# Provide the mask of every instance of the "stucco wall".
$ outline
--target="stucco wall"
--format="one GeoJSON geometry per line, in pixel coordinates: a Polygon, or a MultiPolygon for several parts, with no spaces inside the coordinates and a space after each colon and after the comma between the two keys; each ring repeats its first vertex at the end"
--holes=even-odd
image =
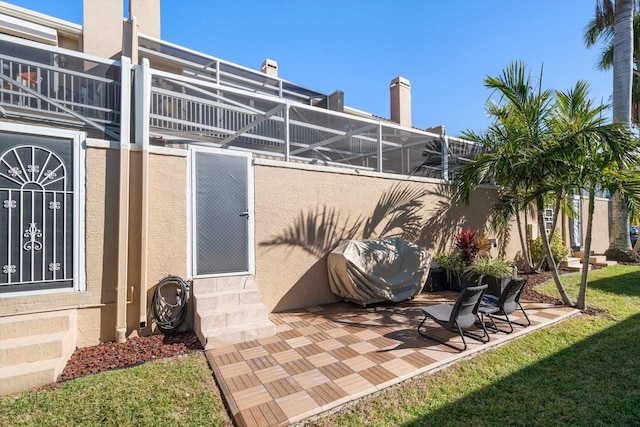
{"type": "MultiPolygon", "coordinates": [[[[326,256],[341,238],[371,238],[401,234],[404,226],[406,238],[426,248],[434,253],[450,249],[453,235],[469,226],[476,230],[486,230],[486,214],[494,202],[495,190],[480,189],[473,195],[470,206],[451,206],[447,186],[428,179],[407,180],[399,177],[374,175],[318,167],[287,165],[281,163],[262,160],[255,163],[256,274],[263,301],[272,312],[335,301],[329,289],[326,262],[326,256]],[[406,210],[389,209],[395,201],[404,200],[416,210],[409,215],[406,210]],[[407,232],[411,223],[415,226],[413,232],[407,232]]],[[[505,248],[507,255],[514,256],[517,250],[517,241],[512,238],[505,248]]],[[[488,237],[495,238],[495,234],[487,230],[488,237]]]]}
{"type": "MultiPolygon", "coordinates": [[[[40,295],[0,298],[0,316],[4,316],[69,309],[78,309],[78,325],[77,346],[82,347],[115,340],[115,310],[117,275],[118,232],[119,150],[110,148],[108,143],[100,144],[93,143],[86,151],[86,292],[49,293],[40,295]]],[[[160,279],[169,274],[186,277],[187,236],[186,183],[187,160],[184,151],[177,154],[151,154],[149,158],[149,184],[148,267],[147,295],[150,304],[153,287],[160,279]]],[[[129,253],[127,300],[127,336],[152,333],[150,326],[144,330],[138,331],[138,310],[140,274],[140,211],[141,207],[140,184],[140,152],[132,151],[131,156],[129,253]]]]}
{"type": "MultiPolygon", "coordinates": [[[[594,221],[593,219],[592,235],[591,250],[596,254],[603,254],[609,247],[610,224],[609,207],[609,199],[599,198],[595,200],[594,221]]],[[[586,238],[588,207],[588,199],[584,198],[582,202],[582,216],[583,246],[586,238]]]]}
{"type": "MultiPolygon", "coordinates": [[[[149,189],[147,233],[147,308],[151,303],[155,286],[160,280],[168,275],[174,275],[187,279],[187,160],[185,150],[159,150],[165,153],[150,153],[149,158],[149,173],[148,177],[149,189]]],[[[141,239],[141,208],[142,204],[141,185],[141,163],[142,153],[134,150],[131,154],[130,197],[130,212],[128,280],[129,286],[134,288],[127,312],[128,333],[146,335],[155,331],[151,316],[147,316],[147,327],[138,331],[139,322],[141,239]]]]}

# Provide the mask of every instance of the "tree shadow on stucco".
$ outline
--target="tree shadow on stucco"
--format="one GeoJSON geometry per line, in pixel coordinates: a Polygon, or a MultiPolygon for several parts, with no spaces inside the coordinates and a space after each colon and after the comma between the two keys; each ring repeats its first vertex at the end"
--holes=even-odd
{"type": "Polygon", "coordinates": [[[333,207],[321,206],[307,212],[300,212],[294,223],[284,230],[274,238],[260,243],[261,246],[278,246],[282,245],[301,248],[315,256],[322,257],[334,248],[341,240],[358,238],[365,239],[380,237],[392,237],[399,236],[409,241],[415,241],[420,236],[423,220],[420,213],[425,203],[420,199],[429,193],[425,187],[407,184],[396,184],[384,192],[377,203],[371,215],[365,219],[361,215],[354,219],[349,216],[343,218],[338,210],[333,207]]]}
{"type": "Polygon", "coordinates": [[[449,249],[446,245],[450,243],[450,237],[459,232],[467,217],[460,210],[455,208],[449,186],[443,185],[438,185],[434,190],[428,189],[425,195],[436,199],[435,206],[429,213],[426,219],[423,223],[416,243],[422,246],[430,246],[434,248],[435,252],[445,252],[449,249]]]}

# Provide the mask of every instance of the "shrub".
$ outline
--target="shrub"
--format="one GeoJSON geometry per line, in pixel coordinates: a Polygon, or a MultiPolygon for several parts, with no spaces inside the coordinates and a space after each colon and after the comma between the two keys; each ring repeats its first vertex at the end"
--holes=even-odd
{"type": "Polygon", "coordinates": [[[462,262],[466,265],[470,265],[476,257],[476,256],[485,254],[487,252],[489,245],[487,238],[481,233],[472,231],[471,227],[468,227],[468,229],[454,236],[454,245],[460,255],[462,262]]]}
{"type": "Polygon", "coordinates": [[[465,271],[474,273],[481,277],[487,276],[498,277],[510,277],[513,273],[513,266],[511,261],[501,258],[492,258],[485,256],[478,256],[466,269],[465,271]]]}
{"type": "MultiPolygon", "coordinates": [[[[561,261],[566,260],[569,255],[570,255],[571,251],[564,243],[558,232],[556,232],[553,237],[550,243],[551,252],[553,257],[556,264],[561,261]]],[[[543,258],[544,254],[541,237],[539,236],[536,240],[532,242],[531,247],[531,251],[534,262],[537,263],[543,258]]]]}
{"type": "Polygon", "coordinates": [[[460,253],[454,252],[449,254],[442,253],[438,254],[434,257],[434,261],[439,266],[451,272],[462,272],[463,264],[459,254],[460,253]]]}

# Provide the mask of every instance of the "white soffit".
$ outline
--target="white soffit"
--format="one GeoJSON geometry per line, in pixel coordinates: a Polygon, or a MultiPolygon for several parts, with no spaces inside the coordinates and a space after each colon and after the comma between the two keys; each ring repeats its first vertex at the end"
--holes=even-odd
{"type": "Polygon", "coordinates": [[[3,33],[50,45],[57,46],[58,42],[57,31],[54,29],[34,23],[26,21],[2,14],[0,14],[0,33],[3,33]]]}

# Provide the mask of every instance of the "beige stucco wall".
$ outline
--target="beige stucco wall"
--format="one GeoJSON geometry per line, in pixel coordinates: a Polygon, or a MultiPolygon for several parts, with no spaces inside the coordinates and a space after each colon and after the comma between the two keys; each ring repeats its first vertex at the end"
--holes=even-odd
{"type": "MultiPolygon", "coordinates": [[[[452,206],[447,185],[424,178],[408,179],[394,176],[315,166],[287,164],[283,162],[255,159],[255,227],[256,279],[263,301],[271,312],[336,301],[328,285],[326,256],[340,239],[350,236],[354,238],[377,237],[401,234],[434,253],[450,250],[453,235],[470,226],[475,230],[484,230],[489,238],[498,238],[498,248],[491,250],[494,256],[501,250],[509,259],[518,256],[519,243],[513,226],[509,242],[491,231],[486,222],[486,216],[497,195],[493,189],[480,189],[472,195],[470,206],[452,206]],[[389,209],[392,194],[397,198],[417,202],[413,214],[403,218],[389,209]],[[411,223],[416,225],[412,233],[408,231],[411,223]]],[[[90,146],[86,151],[86,257],[87,291],[0,299],[0,316],[78,308],[78,326],[77,345],[81,347],[114,340],[118,237],[118,202],[119,150],[106,143],[90,146]]],[[[187,154],[185,150],[153,148],[149,158],[148,264],[146,290],[148,308],[155,284],[167,275],[187,276],[188,233],[187,154]]],[[[131,151],[127,302],[127,336],[154,334],[151,319],[147,318],[148,328],[138,331],[140,286],[141,192],[141,151],[131,151]]],[[[607,200],[598,200],[594,230],[594,251],[602,251],[608,240],[608,227],[602,226],[602,218],[607,218],[607,200]]]]}
{"type": "Polygon", "coordinates": [[[82,44],[83,52],[89,54],[112,59],[119,59],[122,51],[123,29],[123,0],[83,0],[83,29],[82,44]]]}
{"type": "Polygon", "coordinates": [[[160,0],[130,0],[129,5],[129,16],[131,17],[135,16],[136,18],[140,33],[157,38],[161,38],[160,29],[160,0]]]}
{"type": "MultiPolygon", "coordinates": [[[[480,189],[473,195],[470,206],[451,206],[447,186],[428,179],[409,180],[398,177],[366,174],[319,167],[287,165],[278,162],[256,161],[255,174],[256,274],[263,301],[272,312],[335,301],[329,289],[326,262],[326,254],[353,229],[353,238],[378,237],[401,233],[401,228],[396,226],[384,232],[385,227],[394,216],[384,214],[385,198],[394,187],[399,188],[399,194],[409,198],[421,191],[426,192],[417,199],[421,206],[413,217],[419,226],[417,232],[407,238],[435,253],[450,249],[453,235],[470,225],[474,230],[486,230],[489,238],[498,237],[487,228],[485,217],[495,198],[495,190],[480,189]]],[[[514,238],[506,248],[507,254],[515,255],[518,246],[514,238]]],[[[406,219],[400,219],[397,224],[407,224],[406,219]]]]}
{"type": "MultiPolygon", "coordinates": [[[[78,309],[78,325],[77,346],[82,347],[115,340],[115,333],[118,233],[119,150],[110,148],[108,143],[91,145],[86,152],[86,292],[68,292],[16,297],[0,298],[0,317],[22,314],[70,309],[78,309]]],[[[148,268],[148,280],[146,285],[149,304],[153,287],[160,279],[169,274],[186,278],[187,235],[186,204],[186,154],[151,154],[149,158],[149,185],[148,268]]],[[[127,291],[127,336],[152,333],[151,325],[142,331],[138,330],[138,309],[140,274],[140,156],[140,151],[132,151],[131,156],[131,173],[128,286],[127,291]]]]}
{"type": "MultiPolygon", "coordinates": [[[[187,164],[186,151],[178,150],[161,150],[164,154],[153,153],[149,154],[149,173],[148,177],[149,187],[147,235],[147,308],[151,303],[156,283],[168,275],[175,275],[187,280],[187,164]]],[[[131,185],[130,210],[132,214],[130,221],[129,255],[128,274],[129,286],[134,288],[127,313],[128,333],[146,335],[156,331],[150,315],[147,318],[147,327],[139,331],[139,295],[141,249],[141,208],[142,204],[141,189],[141,163],[142,151],[133,151],[131,155],[131,185]]]]}
{"type": "MultiPolygon", "coordinates": [[[[592,231],[591,251],[596,254],[603,254],[608,249],[609,245],[610,218],[609,213],[609,199],[599,198],[595,200],[594,217],[592,231]]],[[[582,226],[583,238],[582,243],[584,244],[586,238],[588,210],[588,199],[583,198],[582,205],[582,226]]]]}

